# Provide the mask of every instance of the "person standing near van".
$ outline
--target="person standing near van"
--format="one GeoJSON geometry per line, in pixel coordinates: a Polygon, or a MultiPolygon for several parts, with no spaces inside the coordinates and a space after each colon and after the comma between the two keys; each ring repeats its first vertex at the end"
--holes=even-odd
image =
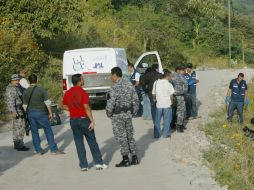
{"type": "Polygon", "coordinates": [[[137,115],[138,116],[142,116],[142,111],[143,113],[142,107],[142,103],[141,105],[142,99],[142,97],[140,83],[140,73],[135,69],[133,64],[129,62],[128,63],[128,70],[130,74],[130,81],[134,87],[137,93],[139,100],[139,109],[137,115]]]}
{"type": "Polygon", "coordinates": [[[90,101],[87,92],[83,88],[84,82],[83,78],[81,74],[72,75],[72,80],[73,86],[64,94],[63,101],[63,108],[69,111],[70,115],[70,123],[73,134],[74,139],[79,160],[79,164],[81,168],[81,171],[88,171],[88,164],[86,156],[86,152],[84,144],[84,136],[85,136],[92,154],[95,164],[95,168],[98,170],[106,169],[108,167],[103,162],[101,153],[98,144],[96,140],[94,128],[95,124],[91,109],[89,105],[90,101]]]}
{"type": "Polygon", "coordinates": [[[112,120],[113,132],[116,139],[120,145],[120,150],[123,159],[120,163],[115,165],[117,167],[127,167],[131,165],[136,165],[140,163],[137,156],[137,150],[133,132],[134,132],[132,121],[132,117],[137,113],[139,107],[137,94],[134,88],[130,82],[126,80],[122,79],[122,71],[119,67],[115,67],[111,69],[111,79],[114,84],[110,90],[108,96],[106,111],[107,116],[112,120]],[[132,159],[130,163],[129,156],[131,154],[132,159]]]}
{"type": "Polygon", "coordinates": [[[198,115],[197,110],[197,100],[196,87],[198,82],[199,84],[199,78],[196,72],[192,70],[193,66],[192,63],[188,63],[186,67],[186,71],[185,75],[184,75],[187,81],[188,85],[188,89],[186,105],[187,111],[187,118],[190,119],[196,119],[198,115]]]}
{"type": "Polygon", "coordinates": [[[156,98],[157,102],[156,103],[156,116],[154,130],[154,138],[159,138],[160,136],[160,131],[161,117],[163,117],[163,131],[162,129],[163,138],[167,138],[171,136],[170,131],[170,126],[172,118],[172,110],[171,106],[173,101],[173,95],[175,91],[172,84],[168,81],[171,80],[171,72],[166,69],[164,71],[163,78],[155,81],[153,87],[152,94],[157,97],[156,98]]]}
{"type": "Polygon", "coordinates": [[[155,126],[156,110],[156,102],[154,102],[152,93],[153,87],[154,82],[157,80],[162,78],[163,76],[162,74],[158,72],[159,65],[157,64],[153,64],[151,68],[151,71],[149,72],[143,77],[142,82],[142,86],[148,86],[148,95],[150,100],[151,106],[151,111],[153,123],[155,126]]]}
{"type": "Polygon", "coordinates": [[[186,110],[185,95],[186,95],[188,90],[188,86],[187,81],[184,76],[185,70],[184,72],[185,68],[182,66],[178,66],[177,68],[176,66],[175,72],[173,75],[172,80],[175,91],[174,96],[175,96],[176,106],[176,112],[175,117],[176,115],[176,128],[178,132],[183,132],[183,131],[185,128],[185,122],[186,110]]]}
{"type": "Polygon", "coordinates": [[[143,79],[144,78],[145,78],[148,73],[152,70],[151,67],[148,67],[145,72],[140,78],[140,84],[142,87],[142,91],[144,92],[142,98],[143,105],[142,103],[143,109],[143,114],[142,116],[144,120],[151,120],[152,118],[151,109],[151,105],[150,100],[148,94],[149,92],[148,85],[142,85],[144,84],[143,79]]]}
{"type": "Polygon", "coordinates": [[[49,120],[52,119],[51,103],[50,99],[46,90],[41,87],[37,86],[37,75],[33,74],[29,76],[30,87],[29,88],[25,90],[23,97],[23,102],[27,112],[28,116],[28,120],[30,125],[34,148],[36,153],[41,155],[45,153],[40,144],[41,144],[41,140],[39,134],[38,127],[41,126],[44,130],[45,135],[47,139],[52,154],[56,155],[60,154],[64,154],[64,152],[60,151],[59,151],[54,139],[54,136],[49,120]]]}

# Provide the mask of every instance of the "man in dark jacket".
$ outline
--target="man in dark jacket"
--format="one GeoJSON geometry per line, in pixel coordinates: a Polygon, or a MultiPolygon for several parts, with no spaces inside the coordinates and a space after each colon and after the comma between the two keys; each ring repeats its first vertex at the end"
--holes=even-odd
{"type": "Polygon", "coordinates": [[[151,68],[152,70],[143,76],[141,81],[140,81],[143,88],[146,86],[148,86],[148,94],[151,104],[151,110],[153,122],[155,124],[156,107],[156,102],[153,101],[153,97],[152,92],[154,82],[158,79],[160,79],[164,76],[162,74],[158,72],[158,64],[153,64],[151,68]]]}

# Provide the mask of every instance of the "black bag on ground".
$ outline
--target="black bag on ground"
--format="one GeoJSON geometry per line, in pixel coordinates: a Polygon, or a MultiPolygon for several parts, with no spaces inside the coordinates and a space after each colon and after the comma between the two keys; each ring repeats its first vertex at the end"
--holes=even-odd
{"type": "Polygon", "coordinates": [[[57,105],[58,104],[53,104],[55,105],[51,105],[52,113],[53,117],[52,118],[50,121],[50,125],[52,126],[56,125],[60,125],[61,124],[61,120],[58,112],[57,105]]]}

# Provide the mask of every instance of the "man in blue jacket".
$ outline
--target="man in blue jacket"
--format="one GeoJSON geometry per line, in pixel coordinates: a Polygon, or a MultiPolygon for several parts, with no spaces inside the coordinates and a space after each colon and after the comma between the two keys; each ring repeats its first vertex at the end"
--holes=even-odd
{"type": "Polygon", "coordinates": [[[239,119],[239,123],[242,124],[243,124],[243,112],[244,104],[245,102],[247,106],[249,102],[249,101],[247,97],[247,85],[245,80],[242,79],[244,79],[244,75],[243,73],[239,73],[237,78],[232,80],[231,80],[227,94],[226,99],[226,103],[229,105],[228,110],[228,115],[227,120],[232,123],[232,119],[235,108],[236,108],[238,113],[239,119]],[[230,103],[229,101],[229,97],[231,97],[230,103]]]}
{"type": "Polygon", "coordinates": [[[198,114],[197,113],[197,99],[196,90],[196,86],[199,81],[199,78],[196,72],[192,70],[193,66],[192,63],[188,63],[186,67],[186,72],[184,75],[187,81],[188,85],[188,90],[186,103],[187,119],[196,119],[198,114]]]}

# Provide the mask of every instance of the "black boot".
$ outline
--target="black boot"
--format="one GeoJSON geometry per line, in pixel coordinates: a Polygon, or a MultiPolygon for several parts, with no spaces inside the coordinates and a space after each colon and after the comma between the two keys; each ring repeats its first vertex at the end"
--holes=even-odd
{"type": "Polygon", "coordinates": [[[14,149],[16,149],[18,151],[27,151],[31,149],[29,148],[23,145],[25,144],[22,142],[14,142],[14,149]]]}
{"type": "Polygon", "coordinates": [[[131,165],[138,165],[139,163],[138,157],[135,155],[133,155],[132,158],[131,165]]]}
{"type": "Polygon", "coordinates": [[[125,156],[124,154],[123,159],[120,163],[115,165],[117,167],[126,167],[130,166],[130,163],[129,158],[126,154],[125,156]]]}
{"type": "Polygon", "coordinates": [[[183,125],[177,125],[176,128],[177,128],[177,132],[183,133],[184,131],[183,125]]]}

